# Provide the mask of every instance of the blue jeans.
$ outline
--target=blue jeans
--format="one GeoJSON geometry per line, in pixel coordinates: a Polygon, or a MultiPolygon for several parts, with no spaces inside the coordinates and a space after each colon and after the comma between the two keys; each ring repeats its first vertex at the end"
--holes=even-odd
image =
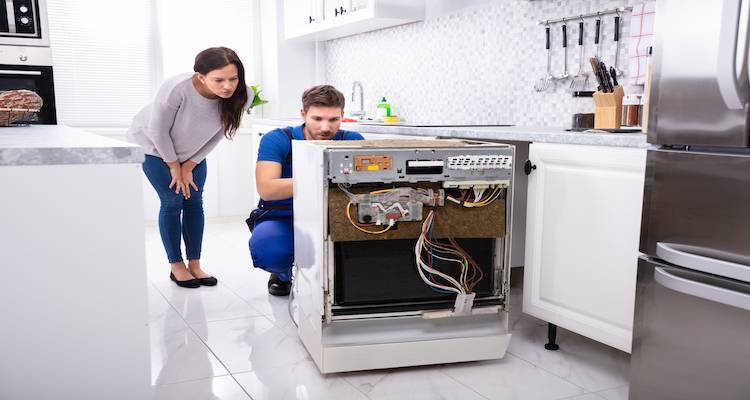
{"type": "Polygon", "coordinates": [[[276,273],[282,281],[290,281],[292,276],[292,265],[294,258],[294,241],[292,211],[283,210],[271,210],[256,223],[249,241],[249,248],[254,266],[272,273],[276,273]]]}
{"type": "Polygon", "coordinates": [[[205,159],[193,169],[193,179],[199,190],[190,189],[190,199],[185,199],[182,193],[176,194],[174,188],[168,189],[172,178],[168,166],[161,158],[146,154],[143,166],[143,171],[159,196],[161,204],[158,221],[161,238],[166,251],[169,263],[182,262],[181,239],[185,241],[186,255],[188,260],[200,259],[203,232],[204,228],[204,215],[202,195],[207,174],[207,167],[205,159]]]}

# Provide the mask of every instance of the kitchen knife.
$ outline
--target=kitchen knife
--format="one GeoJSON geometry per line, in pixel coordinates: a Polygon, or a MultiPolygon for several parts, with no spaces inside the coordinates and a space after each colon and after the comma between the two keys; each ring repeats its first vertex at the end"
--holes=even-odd
{"type": "Polygon", "coordinates": [[[604,92],[605,88],[603,84],[602,77],[599,69],[600,69],[598,60],[596,57],[592,57],[589,59],[592,69],[593,73],[597,81],[598,85],[598,90],[604,92]]]}
{"type": "Polygon", "coordinates": [[[616,78],[617,72],[615,68],[611,66],[610,67],[609,73],[611,77],[614,87],[619,86],[619,84],[616,78]]]}
{"type": "Polygon", "coordinates": [[[607,70],[606,66],[604,62],[600,61],[600,67],[603,77],[603,82],[607,89],[606,93],[607,92],[613,92],[613,87],[612,83],[611,78],[607,70]]]}

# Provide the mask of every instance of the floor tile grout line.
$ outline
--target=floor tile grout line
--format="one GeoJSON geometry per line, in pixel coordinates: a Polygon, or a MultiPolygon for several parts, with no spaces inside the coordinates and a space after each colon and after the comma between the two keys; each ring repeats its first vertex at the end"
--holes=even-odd
{"type": "Polygon", "coordinates": [[[599,390],[590,392],[591,393],[599,395],[601,397],[606,397],[600,394],[603,392],[619,389],[624,388],[629,388],[629,382],[628,384],[614,387],[606,389],[599,390]]]}
{"type": "Polygon", "coordinates": [[[553,399],[556,400],[573,400],[581,396],[592,394],[602,400],[607,400],[607,399],[600,395],[594,392],[585,392],[585,393],[572,396],[569,396],[561,398],[553,399]]]}
{"type": "Polygon", "coordinates": [[[230,373],[230,376],[232,379],[240,388],[248,397],[250,400],[254,400],[254,399],[246,389],[242,386],[234,375],[230,373]]]}
{"type": "MultiPolygon", "coordinates": [[[[586,389],[586,388],[571,381],[567,378],[556,373],[540,365],[535,364],[531,361],[524,358],[523,357],[508,350],[508,353],[520,359],[529,363],[534,366],[551,374],[584,390],[583,394],[592,393],[598,393],[599,391],[603,391],[610,390],[621,387],[626,385],[617,386],[612,388],[607,389],[603,389],[595,391],[586,389]]],[[[527,327],[520,330],[524,330],[537,329],[540,327],[527,327]]],[[[573,331],[569,333],[575,334],[573,331]]]]}
{"type": "MultiPolygon", "coordinates": [[[[371,400],[372,398],[366,393],[361,390],[356,386],[343,377],[341,377],[337,378],[343,380],[346,384],[353,388],[355,391],[361,394],[366,398],[371,400]]],[[[374,384],[373,387],[375,386],[374,384]]]]}
{"type": "MultiPolygon", "coordinates": [[[[508,349],[507,352],[512,355],[532,365],[533,366],[551,374],[582,389],[584,393],[588,393],[588,390],[579,385],[556,373],[540,365],[538,365],[531,361],[525,358],[518,354],[516,354],[508,349]]],[[[515,332],[537,329],[544,325],[536,326],[519,329],[515,332]]]]}
{"type": "Polygon", "coordinates": [[[442,374],[460,385],[475,393],[479,396],[484,399],[490,400],[490,399],[482,394],[472,387],[461,381],[449,374],[443,371],[444,367],[442,365],[436,370],[442,374]]]}
{"type": "MultiPolygon", "coordinates": [[[[209,345],[196,331],[190,323],[179,313],[175,307],[162,292],[157,285],[150,281],[151,284],[165,301],[175,312],[190,330],[201,342],[206,348],[216,359],[218,361],[244,393],[247,395],[250,400],[253,400],[253,398],[234,376],[223,360],[221,359],[209,345]]],[[[258,312],[260,312],[248,302],[233,290],[225,285],[221,284],[252,309],[258,312]]],[[[261,316],[273,324],[273,322],[261,312],[261,316]]],[[[222,377],[226,375],[218,375],[222,377]]]]}
{"type": "MultiPolygon", "coordinates": [[[[356,390],[362,394],[368,399],[372,399],[369,395],[361,390],[353,384],[346,379],[345,377],[340,377],[356,390]]],[[[372,385],[373,388],[389,375],[391,372],[389,369],[384,375],[373,384],[372,385]]],[[[352,372],[364,372],[362,371],[349,371],[352,372]]]]}
{"type": "Polygon", "coordinates": [[[583,392],[577,395],[580,395],[588,393],[587,389],[573,382],[568,379],[553,372],[541,366],[537,365],[530,361],[518,355],[512,353],[508,351],[508,355],[509,354],[529,364],[535,368],[537,368],[554,376],[580,389],[583,392]]]}
{"type": "Polygon", "coordinates": [[[155,388],[159,387],[176,385],[188,383],[217,378],[223,377],[231,375],[232,374],[228,373],[226,374],[218,375],[214,376],[204,377],[190,379],[177,381],[163,384],[159,384],[157,385],[155,384],[151,386],[155,388]]]}
{"type": "Polygon", "coordinates": [[[255,318],[264,318],[272,323],[268,317],[264,314],[260,314],[262,315],[258,315],[242,316],[225,318],[214,320],[208,320],[197,322],[199,321],[189,321],[185,320],[188,325],[191,326],[191,324],[206,324],[218,322],[232,321],[237,320],[241,320],[255,318]]]}
{"type": "Polygon", "coordinates": [[[183,321],[187,327],[200,341],[206,348],[217,360],[227,372],[227,374],[231,375],[231,371],[226,365],[210,347],[189,323],[185,319],[176,309],[173,304],[169,301],[159,289],[154,284],[154,286],[167,303],[183,321]]]}

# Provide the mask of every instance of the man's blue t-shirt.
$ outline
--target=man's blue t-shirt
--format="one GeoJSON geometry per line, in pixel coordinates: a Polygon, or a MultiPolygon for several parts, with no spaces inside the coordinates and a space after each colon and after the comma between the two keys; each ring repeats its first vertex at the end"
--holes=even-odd
{"type": "MultiPolygon", "coordinates": [[[[280,127],[269,132],[263,136],[260,142],[257,161],[271,161],[276,162],[282,165],[282,171],[281,178],[292,178],[292,164],[285,161],[291,150],[291,143],[288,137],[280,127]]],[[[364,139],[360,133],[351,131],[339,130],[331,140],[362,140],[364,139]]],[[[303,132],[304,124],[299,126],[286,128],[291,130],[294,140],[305,140],[303,132]]],[[[277,203],[281,204],[286,203],[291,204],[291,198],[286,200],[270,201],[267,203],[277,203]]]]}

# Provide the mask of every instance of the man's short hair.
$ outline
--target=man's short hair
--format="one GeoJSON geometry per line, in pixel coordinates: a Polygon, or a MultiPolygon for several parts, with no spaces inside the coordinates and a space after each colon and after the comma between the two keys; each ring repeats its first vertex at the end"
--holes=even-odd
{"type": "Polygon", "coordinates": [[[308,89],[303,93],[302,98],[303,110],[306,111],[312,106],[327,107],[337,107],[343,110],[345,105],[345,98],[343,94],[333,86],[329,85],[318,85],[308,89]]]}

